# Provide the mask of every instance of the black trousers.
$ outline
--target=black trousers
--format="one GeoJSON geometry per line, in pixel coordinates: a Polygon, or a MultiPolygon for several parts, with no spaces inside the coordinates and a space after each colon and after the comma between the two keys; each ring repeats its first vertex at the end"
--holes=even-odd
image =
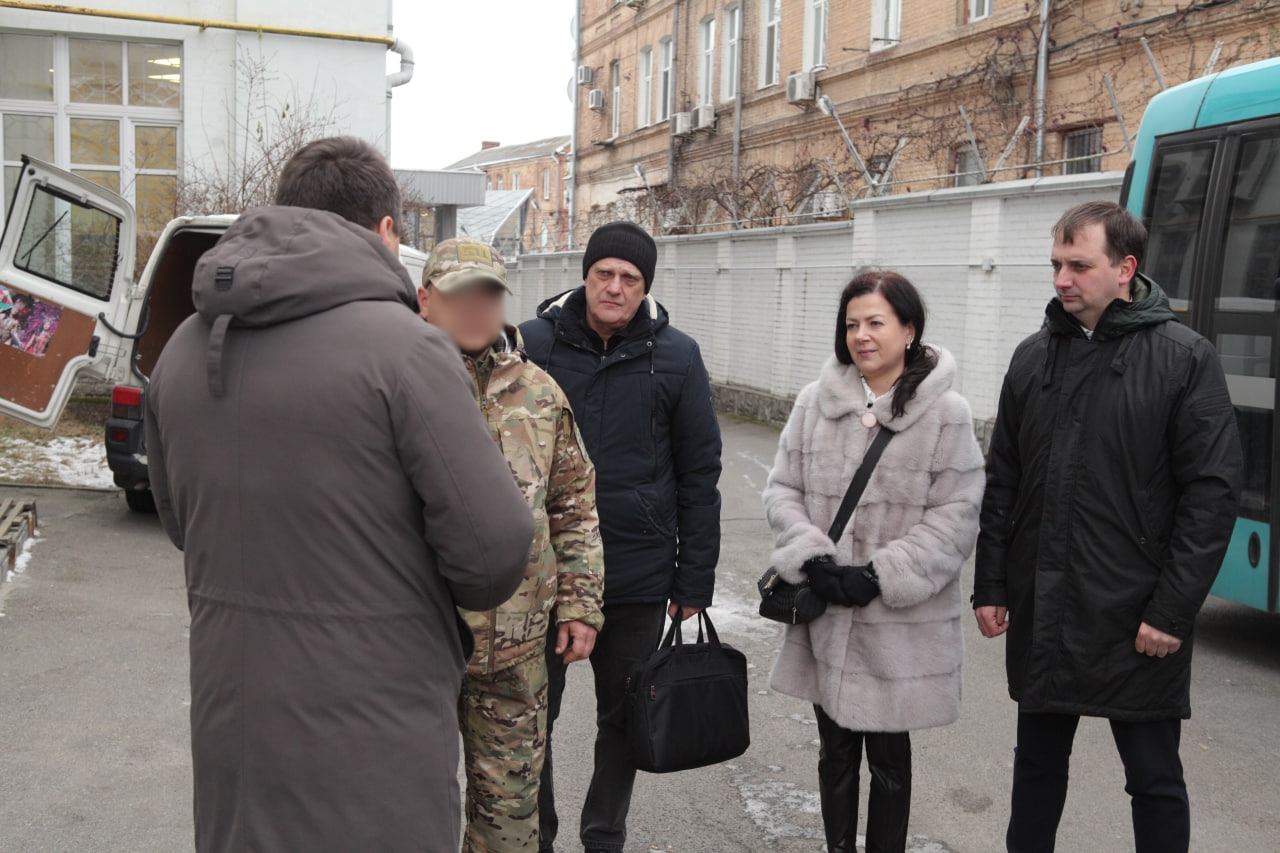
{"type": "Polygon", "coordinates": [[[856,853],[861,759],[864,746],[871,775],[865,845],[865,853],[905,853],[911,794],[911,750],[909,733],[858,732],[842,728],[828,716],[820,706],[815,706],[820,742],[819,767],[819,785],[824,829],[829,853],[856,853]]]}
{"type": "MultiPolygon", "coordinates": [[[[604,605],[604,625],[598,635],[590,660],[595,681],[597,732],[594,753],[594,768],[581,815],[580,838],[585,849],[622,852],[626,837],[625,826],[637,769],[632,764],[626,742],[624,693],[627,678],[638,663],[648,658],[656,649],[662,637],[667,607],[666,603],[604,605]]],[[[548,669],[549,681],[546,749],[539,794],[540,851],[552,851],[559,826],[554,797],[552,735],[564,693],[566,669],[561,656],[554,654],[555,632],[548,632],[548,669]]]]}
{"type": "MultiPolygon", "coordinates": [[[[1125,769],[1126,791],[1130,796],[1136,853],[1184,853],[1188,850],[1190,827],[1189,804],[1179,753],[1181,720],[1172,719],[1147,722],[1110,721],[1112,734],[1125,769]]],[[[1008,853],[1053,853],[1056,837],[1067,794],[1069,761],[1079,716],[1045,713],[1020,713],[1018,719],[1011,816],[1006,839],[1008,853]]]]}

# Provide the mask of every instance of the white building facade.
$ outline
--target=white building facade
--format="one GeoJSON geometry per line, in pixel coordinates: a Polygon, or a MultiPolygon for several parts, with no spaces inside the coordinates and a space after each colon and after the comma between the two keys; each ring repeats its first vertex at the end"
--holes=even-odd
{"type": "Polygon", "coordinates": [[[243,165],[271,146],[273,134],[310,127],[355,135],[386,150],[391,86],[408,79],[408,73],[387,74],[391,44],[391,0],[369,3],[350,0],[310,0],[301,16],[299,4],[281,0],[109,0],[68,15],[39,3],[0,1],[0,121],[5,212],[24,153],[78,173],[123,195],[137,209],[142,242],[172,217],[184,174],[241,176],[243,165]]]}

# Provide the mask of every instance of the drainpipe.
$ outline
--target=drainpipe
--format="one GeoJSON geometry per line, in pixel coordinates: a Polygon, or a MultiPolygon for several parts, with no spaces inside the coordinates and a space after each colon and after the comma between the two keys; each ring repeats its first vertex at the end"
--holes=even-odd
{"type": "Polygon", "coordinates": [[[671,71],[668,96],[670,109],[668,119],[669,124],[667,184],[669,192],[674,192],[676,188],[676,149],[674,129],[674,116],[677,111],[675,97],[677,90],[679,44],[680,0],[675,0],[673,7],[673,17],[671,43],[671,71]]]}
{"type": "Polygon", "coordinates": [[[574,44],[573,59],[572,109],[573,113],[567,182],[568,196],[568,212],[567,251],[573,251],[575,246],[576,210],[576,177],[579,135],[578,131],[580,94],[581,87],[577,80],[577,70],[581,61],[581,34],[582,0],[576,0],[574,12],[573,27],[574,44]]]}
{"type": "MultiPolygon", "coordinates": [[[[412,79],[414,71],[414,61],[412,48],[401,39],[397,38],[388,46],[388,51],[398,54],[400,58],[400,64],[399,71],[386,75],[386,114],[385,155],[389,164],[391,159],[391,123],[392,89],[407,83],[412,79]]],[[[392,29],[389,24],[388,31],[392,29]]]]}
{"type": "Polygon", "coordinates": [[[1035,143],[1035,176],[1039,178],[1044,176],[1045,142],[1045,123],[1050,23],[1052,8],[1052,0],[1041,0],[1040,9],[1040,30],[1036,62],[1035,85],[1035,101],[1034,105],[1036,130],[1035,143]]]}
{"type": "MultiPolygon", "coordinates": [[[[733,190],[735,198],[738,192],[742,154],[742,125],[745,43],[745,3],[738,6],[739,22],[739,35],[737,80],[735,88],[733,142],[733,166],[732,170],[733,190]]],[[[733,215],[736,221],[739,218],[735,202],[733,215]]],[[[733,229],[739,228],[741,224],[735,221],[733,229]]]]}

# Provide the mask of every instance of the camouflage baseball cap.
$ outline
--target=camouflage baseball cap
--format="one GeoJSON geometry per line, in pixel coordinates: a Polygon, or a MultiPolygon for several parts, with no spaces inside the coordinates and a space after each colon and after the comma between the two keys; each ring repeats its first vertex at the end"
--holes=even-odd
{"type": "Polygon", "coordinates": [[[449,239],[437,243],[430,253],[423,274],[423,285],[430,284],[442,293],[451,293],[483,283],[495,284],[512,293],[506,277],[506,267],[498,251],[480,239],[463,237],[449,239]]]}

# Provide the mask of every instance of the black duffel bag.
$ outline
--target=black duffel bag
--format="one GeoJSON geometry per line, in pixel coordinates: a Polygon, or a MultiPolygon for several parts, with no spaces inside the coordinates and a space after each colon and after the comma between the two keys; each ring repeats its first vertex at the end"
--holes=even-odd
{"type": "Polygon", "coordinates": [[[654,773],[674,772],[718,763],[742,755],[750,745],[746,656],[739,651],[721,643],[706,611],[698,613],[699,631],[696,643],[683,643],[680,620],[675,620],[656,652],[632,671],[625,688],[626,727],[629,749],[635,768],[654,773]]]}

